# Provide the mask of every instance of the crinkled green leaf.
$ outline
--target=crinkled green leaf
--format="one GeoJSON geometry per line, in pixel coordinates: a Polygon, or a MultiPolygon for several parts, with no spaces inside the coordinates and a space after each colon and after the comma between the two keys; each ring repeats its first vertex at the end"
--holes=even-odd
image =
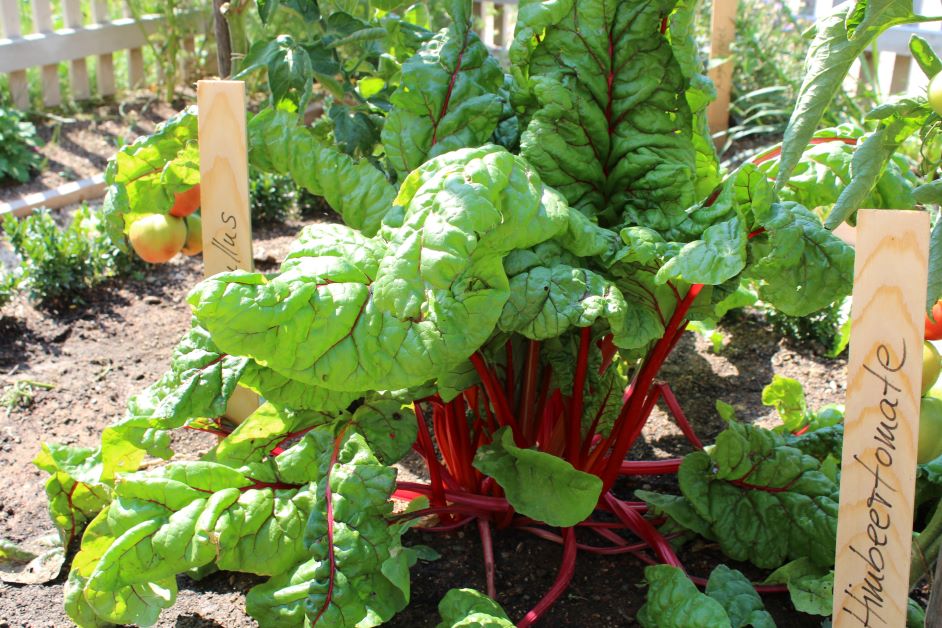
{"type": "Polygon", "coordinates": [[[696,198],[706,198],[720,182],[720,168],[715,146],[710,132],[706,111],[707,106],[716,98],[716,91],[712,82],[704,73],[705,69],[694,31],[697,17],[698,3],[692,0],[680,0],[669,18],[667,34],[677,61],[685,77],[689,83],[686,93],[686,99],[692,113],[692,140],[696,153],[696,183],[695,194],[696,198]]]}
{"type": "MultiPolygon", "coordinates": [[[[270,403],[264,403],[244,420],[203,459],[251,472],[258,480],[275,481],[273,462],[264,469],[252,468],[253,463],[262,462],[274,455],[275,450],[287,448],[312,429],[335,422],[341,414],[307,410],[292,410],[277,407],[270,403]],[[260,477],[263,472],[267,477],[260,477]]],[[[301,477],[295,477],[291,465],[292,455],[282,454],[278,461],[279,467],[278,475],[286,481],[300,483],[308,481],[306,472],[302,472],[301,477]]]]}
{"type": "Polygon", "coordinates": [[[450,589],[437,606],[442,620],[436,628],[510,628],[514,625],[500,605],[485,595],[473,589],[450,589]]]}
{"type": "Polygon", "coordinates": [[[392,510],[389,498],[395,485],[395,470],[379,464],[361,435],[353,433],[329,449],[336,449],[336,464],[314,484],[314,504],[304,535],[307,559],[291,569],[275,575],[267,582],[252,588],[247,597],[247,608],[260,624],[275,627],[292,627],[308,625],[325,625],[340,628],[377,624],[386,621],[407,603],[408,585],[400,581],[402,571],[391,566],[389,562],[403,560],[399,537],[404,528],[388,524],[384,517],[392,510]],[[329,485],[331,498],[333,521],[329,528],[325,501],[329,485]],[[391,581],[387,574],[396,576],[391,581]]]}
{"type": "Polygon", "coordinates": [[[598,477],[575,469],[570,463],[553,455],[535,450],[519,448],[514,444],[513,435],[509,428],[503,428],[493,434],[493,443],[479,448],[473,463],[478,470],[493,478],[504,490],[508,500],[518,513],[555,526],[566,527],[575,525],[588,517],[594,509],[601,494],[602,484],[598,477]]]}
{"type": "Polygon", "coordinates": [[[498,91],[503,87],[504,78],[499,65],[472,29],[471,14],[460,2],[460,11],[452,9],[451,24],[422,46],[418,53],[403,64],[401,83],[389,99],[394,108],[387,116],[381,137],[389,160],[401,178],[430,158],[455,149],[478,146],[486,142],[496,129],[503,107],[498,91]]]}
{"type": "MultiPolygon", "coordinates": [[[[779,200],[794,201],[809,208],[821,207],[830,210],[852,179],[852,168],[855,158],[856,142],[866,140],[862,128],[849,124],[845,124],[838,127],[817,131],[812,141],[817,142],[805,150],[786,184],[779,192],[779,200]]],[[[909,161],[901,155],[894,155],[888,162],[873,187],[860,203],[863,208],[907,209],[912,207],[914,199],[913,187],[916,183],[909,161]]],[[[773,178],[778,173],[779,161],[777,157],[763,161],[759,168],[773,178]]]]}
{"type": "Polygon", "coordinates": [[[795,203],[784,202],[772,204],[769,218],[762,223],[767,232],[750,240],[751,254],[757,259],[746,271],[747,276],[758,282],[758,293],[760,298],[785,313],[794,316],[806,315],[838,300],[850,292],[853,273],[853,249],[824,227],[813,213],[795,203]]]}
{"type": "Polygon", "coordinates": [[[368,235],[376,233],[384,216],[391,207],[395,191],[380,171],[366,160],[358,161],[334,147],[323,144],[306,128],[298,125],[298,116],[283,110],[267,109],[252,117],[248,124],[251,164],[265,171],[290,175],[297,185],[316,195],[323,196],[329,205],[342,216],[346,224],[368,235]]]}
{"type": "Polygon", "coordinates": [[[775,568],[790,560],[807,557],[815,564],[825,568],[833,565],[838,511],[838,486],[834,478],[822,472],[819,460],[788,444],[786,438],[774,432],[755,426],[733,423],[721,433],[710,450],[689,454],[681,465],[678,478],[685,504],[675,499],[655,499],[646,493],[643,498],[670,515],[677,514],[676,522],[718,542],[723,552],[734,560],[747,560],[760,567],[775,568]]]}
{"type": "Polygon", "coordinates": [[[775,628],[775,623],[752,584],[742,573],[725,565],[719,564],[710,574],[705,591],[706,595],[719,602],[726,611],[732,628],[740,628],[751,625],[755,628],[775,628]]]}
{"type": "Polygon", "coordinates": [[[216,345],[232,354],[247,356],[291,379],[337,391],[360,392],[383,388],[396,389],[421,385],[466,359],[491,335],[510,292],[501,259],[514,249],[530,247],[568,230],[568,208],[560,197],[545,187],[522,160],[494,146],[450,152],[429,162],[406,178],[395,203],[402,213],[389,217],[382,231],[374,239],[338,225],[316,225],[305,228],[278,274],[222,273],[201,283],[189,296],[197,320],[209,330],[216,345]]]}
{"type": "MultiPolygon", "coordinates": [[[[73,564],[70,586],[82,589],[67,593],[67,607],[74,620],[91,612],[103,621],[152,625],[162,609],[172,605],[176,590],[175,575],[213,563],[220,569],[270,575],[283,572],[308,556],[304,535],[306,522],[314,504],[313,484],[285,484],[284,479],[298,479],[298,469],[305,469],[307,481],[315,480],[326,464],[316,460],[316,456],[329,457],[329,452],[313,447],[300,447],[291,453],[307,454],[306,461],[287,454],[274,459],[274,482],[263,482],[229,466],[207,461],[172,463],[152,471],[124,475],[116,485],[114,500],[84,535],[81,552],[73,564]]],[[[315,438],[311,432],[304,437],[309,442],[315,438]]]]}
{"type": "Polygon", "coordinates": [[[610,4],[597,0],[563,0],[559,2],[530,3],[521,8],[510,53],[512,69],[526,95],[528,114],[521,140],[521,153],[538,171],[546,183],[561,191],[573,207],[595,217],[605,226],[642,225],[667,233],[683,221],[686,209],[695,202],[696,154],[692,141],[691,111],[686,99],[687,81],[666,36],[660,34],[661,21],[670,15],[677,0],[661,0],[640,4],[610,4]]]}
{"type": "Polygon", "coordinates": [[[154,456],[168,458],[172,456],[168,430],[179,428],[191,421],[204,418],[213,419],[225,415],[227,402],[249,362],[246,358],[225,354],[217,348],[206,329],[194,324],[174,350],[170,369],[160,380],[129,400],[125,418],[107,428],[103,438],[102,455],[106,478],[114,477],[116,471],[135,471],[140,454],[134,452],[135,448],[154,456]]]}
{"type": "Polygon", "coordinates": [[[62,536],[67,547],[81,533],[87,524],[102,509],[111,501],[111,489],[101,478],[101,457],[98,450],[43,443],[42,450],[32,462],[40,469],[50,474],[45,486],[50,517],[62,536]]]}
{"type": "Polygon", "coordinates": [[[302,410],[306,409],[327,412],[335,412],[346,409],[359,397],[358,393],[337,391],[293,380],[271,369],[249,360],[239,384],[254,391],[267,400],[278,406],[302,410]]]}
{"type": "Polygon", "coordinates": [[[572,327],[586,327],[592,325],[598,318],[609,319],[617,344],[622,344],[620,336],[625,332],[632,333],[634,329],[625,329],[623,318],[628,307],[620,291],[601,275],[586,269],[557,264],[551,267],[538,266],[510,278],[510,298],[504,306],[498,325],[504,331],[519,333],[534,340],[542,340],[560,335],[572,327]]]}
{"type": "Polygon", "coordinates": [[[807,420],[808,411],[803,388],[800,382],[791,378],[775,374],[771,383],[762,389],[762,404],[775,408],[786,430],[790,432],[794,432],[803,427],[807,420]]]}
{"type": "Polygon", "coordinates": [[[385,464],[393,464],[398,461],[410,451],[418,433],[418,425],[411,404],[406,405],[397,399],[369,398],[354,412],[352,419],[357,430],[365,439],[379,461],[385,464]]]}
{"type": "Polygon", "coordinates": [[[829,455],[840,459],[843,435],[843,424],[835,421],[835,424],[805,433],[800,436],[788,436],[785,441],[791,446],[798,448],[804,453],[824,461],[829,455]]]}
{"type": "Polygon", "coordinates": [[[777,569],[766,578],[766,583],[775,584],[786,583],[793,604],[798,611],[815,615],[829,616],[832,614],[833,586],[834,571],[821,567],[806,557],[802,557],[786,564],[777,569]]]}
{"type": "Polygon", "coordinates": [[[728,220],[707,227],[701,238],[687,244],[658,271],[657,280],[663,282],[672,277],[678,277],[690,283],[717,284],[722,283],[740,273],[746,265],[746,253],[747,233],[741,220],[735,216],[728,220]]]}
{"type": "Polygon", "coordinates": [[[695,626],[722,628],[731,626],[729,617],[720,602],[698,591],[697,587],[687,577],[681,569],[667,565],[653,565],[645,568],[645,578],[649,586],[646,601],[638,612],[636,619],[644,628],[677,628],[695,626]]]}

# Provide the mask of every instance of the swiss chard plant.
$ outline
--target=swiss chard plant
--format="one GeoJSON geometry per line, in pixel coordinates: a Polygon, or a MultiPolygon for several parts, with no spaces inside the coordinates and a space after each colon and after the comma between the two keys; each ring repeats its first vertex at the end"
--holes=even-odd
{"type": "MultiPolygon", "coordinates": [[[[691,36],[695,4],[686,0],[522,2],[507,68],[502,68],[473,31],[470,2],[449,2],[450,26],[430,33],[420,10],[385,2],[347,8],[282,1],[309,24],[309,40],[281,36],[252,46],[243,71],[267,70],[272,102],[248,119],[250,164],[259,172],[291,177],[297,187],[325,199],[344,222],[305,226],[277,273],[218,273],[191,290],[192,326],[179,344],[166,375],[130,399],[125,416],[105,429],[97,450],[46,445],[36,463],[49,473],[50,512],[67,540],[82,540],[66,586],[66,610],[81,627],[123,623],[150,625],[175,601],[177,575],[229,569],[267,577],[247,594],[247,610],[263,626],[372,626],[384,623],[409,602],[409,568],[424,554],[403,535],[413,523],[443,531],[473,524],[481,536],[488,595],[495,597],[492,533],[512,526],[564,547],[557,581],[516,625],[533,625],[566,590],[579,552],[625,554],[683,569],[671,538],[691,531],[716,541],[729,556],[772,570],[800,562],[768,589],[783,590],[789,578],[817,577],[832,565],[838,494],[833,465],[793,445],[790,435],[734,423],[706,451],[659,371],[691,321],[709,322],[758,298],[789,315],[810,314],[849,293],[853,253],[788,187],[776,186],[763,163],[721,173],[706,127],[705,109],[712,96],[691,36]],[[657,402],[663,401],[696,451],[684,460],[626,460],[657,402]],[[206,431],[220,439],[202,459],[139,470],[146,455],[170,460],[173,429],[206,431]],[[677,472],[684,495],[625,500],[612,491],[620,477],[677,472]],[[238,426],[225,419],[226,402],[238,385],[260,394],[266,402],[238,426]],[[332,93],[342,111],[306,126],[301,115],[316,83],[332,93]],[[426,461],[429,482],[398,482],[393,464],[413,449],[426,461]]],[[[175,195],[199,181],[196,112],[189,109],[118,153],[107,169],[109,229],[117,239],[140,213],[169,212],[175,195]]],[[[479,593],[453,590],[442,602],[443,625],[511,625],[506,613],[479,593]]],[[[734,608],[727,603],[746,579],[727,571],[711,577],[707,592],[716,616],[766,622],[760,603],[734,608]]],[[[647,578],[692,594],[679,571],[652,571],[647,578]]],[[[650,602],[646,616],[656,617],[669,592],[650,602]]],[[[795,169],[781,152],[779,182],[795,169]]],[[[258,3],[267,19],[279,3],[258,3]]]]}

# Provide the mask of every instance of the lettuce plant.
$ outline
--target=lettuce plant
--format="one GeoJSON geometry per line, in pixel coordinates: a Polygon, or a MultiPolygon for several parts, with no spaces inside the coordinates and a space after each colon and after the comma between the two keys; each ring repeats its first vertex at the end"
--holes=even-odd
{"type": "MultiPolygon", "coordinates": [[[[306,226],[277,273],[222,272],[202,282],[189,295],[193,321],[163,378],[130,399],[125,417],[104,430],[99,450],[46,446],[37,463],[47,471],[51,514],[69,538],[83,538],[66,586],[66,610],[79,626],[152,622],[175,600],[175,574],[219,568],[267,576],[247,596],[248,611],[264,626],[371,626],[385,622],[409,601],[409,570],[422,552],[403,544],[405,529],[422,518],[437,516],[433,531],[475,524],[482,538],[489,595],[495,596],[492,530],[514,526],[562,546],[564,559],[555,584],[517,626],[534,624],[569,585],[578,552],[633,553],[649,561],[682,566],[669,540],[654,524],[662,510],[721,543],[737,527],[722,510],[729,499],[756,500],[744,517],[763,517],[765,505],[812,518],[760,559],[770,569],[807,552],[807,533],[823,540],[814,563],[826,563],[826,538],[834,523],[836,486],[814,459],[788,447],[781,436],[743,427],[729,431],[713,451],[679,461],[625,460],[658,400],[664,401],[693,445],[703,447],[659,370],[691,321],[710,321],[759,297],[788,314],[807,314],[848,294],[853,252],[798,201],[778,195],[767,174],[751,163],[721,174],[704,121],[712,87],[701,74],[691,33],[694,4],[672,0],[522,2],[506,73],[471,29],[470,2],[449,2],[450,26],[433,35],[392,5],[355,17],[340,11],[310,19],[360,27],[318,47],[279,38],[258,48],[273,90],[272,105],[249,117],[250,163],[259,171],[289,176],[299,188],[323,197],[344,222],[306,226]],[[308,128],[296,113],[313,81],[327,81],[314,62],[363,42],[386,94],[369,115],[382,131],[370,150],[352,147],[339,117],[308,128]],[[699,491],[721,491],[724,502],[690,505],[621,500],[611,490],[621,476],[678,472],[699,491]],[[204,458],[138,471],[144,455],[171,458],[170,432],[180,428],[210,432],[221,439],[204,458]],[[237,427],[223,419],[227,400],[238,385],[256,391],[267,402],[237,427]],[[412,449],[427,463],[429,482],[397,482],[393,464],[412,449]],[[734,457],[743,447],[770,458],[755,470],[734,457]],[[597,544],[577,541],[576,528],[599,537],[597,544]],[[393,513],[393,500],[410,504],[393,513]]],[[[138,212],[168,211],[174,194],[198,181],[196,115],[190,109],[120,152],[107,169],[109,226],[117,238],[138,212]]],[[[456,592],[442,602],[444,625],[506,625],[506,615],[473,593],[456,592]]],[[[370,104],[361,77],[342,85],[370,104]]],[[[733,541],[722,547],[738,557],[754,557],[733,541]]]]}

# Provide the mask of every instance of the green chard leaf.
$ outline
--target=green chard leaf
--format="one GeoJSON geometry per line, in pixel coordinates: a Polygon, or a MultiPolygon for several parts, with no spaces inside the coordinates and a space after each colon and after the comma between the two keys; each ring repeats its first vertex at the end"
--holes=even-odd
{"type": "Polygon", "coordinates": [[[373,239],[340,225],[314,225],[303,230],[277,275],[237,272],[219,274],[196,286],[189,298],[198,322],[209,330],[216,345],[231,354],[249,357],[287,378],[336,391],[358,393],[375,390],[380,381],[385,389],[401,389],[422,385],[467,359],[492,334],[511,289],[501,261],[512,250],[531,247],[568,231],[570,210],[558,195],[544,186],[522,160],[495,146],[455,151],[433,159],[406,178],[396,200],[396,211],[373,239]]]}
{"type": "Polygon", "coordinates": [[[734,560],[747,560],[762,568],[775,568],[790,560],[807,557],[816,565],[827,568],[833,564],[838,508],[838,486],[834,479],[824,474],[817,459],[788,444],[786,438],[776,433],[754,426],[731,423],[729,428],[720,434],[710,452],[702,451],[688,455],[682,464],[678,476],[683,500],[668,496],[652,499],[649,493],[642,497],[684,526],[718,542],[724,553],[734,560]]]}
{"type": "Polygon", "coordinates": [[[660,34],[661,22],[670,15],[677,0],[661,0],[640,4],[619,3],[611,5],[599,0],[567,0],[549,3],[530,2],[521,7],[510,55],[514,72],[523,93],[517,96],[527,111],[520,153],[533,165],[547,183],[560,191],[571,205],[606,226],[643,225],[667,234],[684,220],[686,210],[695,201],[696,153],[693,145],[691,111],[687,101],[687,81],[666,36],[660,34]]]}
{"type": "Polygon", "coordinates": [[[530,449],[521,449],[514,444],[512,432],[507,427],[493,433],[493,443],[479,448],[473,464],[480,471],[493,478],[505,491],[508,500],[519,513],[554,526],[566,527],[575,525],[589,516],[595,508],[601,494],[602,482],[598,477],[575,469],[570,463],[550,454],[530,449]]]}
{"type": "Polygon", "coordinates": [[[428,159],[455,149],[478,146],[486,142],[497,128],[504,107],[498,93],[504,85],[504,77],[499,65],[472,29],[471,3],[455,2],[451,8],[452,24],[423,45],[418,53],[403,64],[401,83],[389,99],[394,108],[387,117],[382,133],[382,140],[388,159],[402,178],[428,159]]]}
{"type": "Polygon", "coordinates": [[[337,148],[325,144],[315,137],[308,128],[299,126],[299,116],[284,110],[267,109],[252,117],[248,124],[250,151],[249,158],[252,165],[265,171],[290,175],[297,185],[316,195],[323,196],[329,205],[342,216],[345,223],[369,236],[377,232],[384,216],[391,207],[395,192],[383,173],[366,160],[357,161],[337,148]]]}
{"type": "Polygon", "coordinates": [[[802,316],[820,309],[849,294],[853,275],[853,249],[821,225],[820,219],[802,206],[790,202],[772,203],[769,217],[761,222],[765,232],[750,240],[750,254],[755,260],[744,274],[758,283],[758,297],[788,315],[802,316]]]}
{"type": "MultiPolygon", "coordinates": [[[[162,609],[172,606],[176,593],[176,574],[213,563],[220,568],[269,575],[286,570],[308,555],[303,540],[305,523],[314,503],[313,492],[305,485],[263,484],[235,469],[210,461],[171,463],[157,470],[124,475],[116,485],[114,502],[88,527],[80,551],[73,564],[67,592],[67,610],[71,618],[82,626],[83,617],[96,616],[98,621],[153,625],[162,609]]],[[[315,472],[318,468],[308,459],[305,466],[315,472]]],[[[278,457],[275,468],[284,463],[278,457]]]]}
{"type": "Polygon", "coordinates": [[[765,583],[774,584],[786,584],[793,604],[798,611],[815,615],[831,616],[832,612],[833,584],[834,571],[826,568],[822,568],[807,557],[802,557],[781,566],[768,576],[765,583]]]}
{"type": "Polygon", "coordinates": [[[262,625],[285,628],[309,625],[324,625],[342,628],[383,623],[409,601],[408,567],[413,560],[409,551],[401,546],[399,539],[405,527],[390,524],[385,519],[392,507],[389,498],[395,486],[395,470],[380,464],[372,454],[365,440],[356,432],[323,441],[314,448],[319,451],[335,452],[336,463],[323,469],[320,479],[311,485],[312,509],[303,536],[305,550],[302,562],[252,589],[247,596],[247,609],[262,625]],[[328,490],[332,506],[332,519],[328,519],[326,504],[328,490]]]}
{"type": "Polygon", "coordinates": [[[797,380],[775,374],[771,383],[762,390],[762,404],[775,408],[786,430],[790,432],[795,432],[804,426],[808,419],[808,410],[803,387],[797,380]]]}
{"type": "Polygon", "coordinates": [[[647,600],[638,612],[636,619],[645,628],[679,628],[691,626],[714,627],[718,628],[731,626],[730,619],[722,604],[708,595],[699,592],[697,588],[679,568],[667,565],[656,565],[645,568],[645,578],[649,585],[647,600]]]}
{"type": "Polygon", "coordinates": [[[110,486],[101,480],[101,457],[98,450],[43,443],[41,451],[33,461],[38,468],[50,474],[45,485],[50,517],[61,535],[66,547],[81,534],[87,524],[104,508],[110,503],[112,492],[110,486]]]}
{"type": "Polygon", "coordinates": [[[450,589],[439,604],[439,612],[442,620],[436,628],[512,628],[514,625],[501,607],[487,596],[473,589],[450,589]]]}
{"type": "Polygon", "coordinates": [[[719,161],[709,127],[706,111],[707,107],[716,97],[716,91],[712,82],[704,73],[704,66],[694,32],[696,23],[698,4],[695,0],[679,0],[669,18],[667,34],[677,61],[689,85],[686,92],[686,99],[692,113],[692,140],[696,153],[696,179],[695,198],[706,198],[721,183],[719,161]]]}
{"type": "Polygon", "coordinates": [[[775,624],[770,614],[765,609],[762,601],[752,584],[741,572],[721,564],[716,567],[711,573],[705,591],[706,595],[718,601],[726,611],[732,628],[738,628],[749,626],[756,628],[775,628],[775,624]]]}

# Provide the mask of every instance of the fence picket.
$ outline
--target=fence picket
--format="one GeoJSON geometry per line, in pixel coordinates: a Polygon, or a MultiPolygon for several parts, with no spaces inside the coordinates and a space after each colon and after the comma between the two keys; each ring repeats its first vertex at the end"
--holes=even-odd
{"type": "MultiPolygon", "coordinates": [[[[82,58],[70,61],[70,81],[72,96],[74,100],[82,100],[90,98],[89,79],[86,59],[82,58]]],[[[63,0],[64,17],[66,26],[74,29],[81,28],[84,22],[82,13],[80,0],[63,0]]]]}
{"type": "MultiPolygon", "coordinates": [[[[59,106],[61,102],[61,94],[57,64],[43,65],[41,71],[41,84],[44,104],[49,107],[59,106]]],[[[52,9],[50,0],[32,0],[34,24],[34,30],[38,33],[47,33],[53,31],[52,9]]]]}
{"type": "MultiPolygon", "coordinates": [[[[113,54],[107,53],[98,56],[97,75],[97,84],[99,96],[113,95],[115,92],[115,79],[113,54]]],[[[93,0],[92,7],[92,15],[94,23],[105,23],[110,21],[108,6],[107,0],[93,0]]]]}
{"type": "MultiPolygon", "coordinates": [[[[143,52],[141,48],[128,49],[128,85],[129,89],[135,89],[143,86],[144,82],[144,69],[143,52]]],[[[123,11],[124,17],[133,17],[130,7],[127,0],[122,3],[123,11]]]]}
{"type": "MultiPolygon", "coordinates": [[[[3,32],[5,37],[10,38],[21,36],[21,31],[19,5],[17,0],[0,0],[0,11],[2,15],[3,32]]],[[[16,71],[9,73],[9,84],[14,105],[20,109],[27,109],[29,105],[29,97],[27,76],[25,71],[16,71]]]]}
{"type": "Polygon", "coordinates": [[[494,21],[495,15],[494,2],[484,1],[480,3],[482,24],[481,31],[481,38],[484,44],[489,48],[495,48],[495,26],[494,21]]]}
{"type": "Polygon", "coordinates": [[[500,47],[506,51],[509,47],[513,40],[514,29],[516,21],[516,4],[503,3],[499,5],[500,11],[500,47]]]}

